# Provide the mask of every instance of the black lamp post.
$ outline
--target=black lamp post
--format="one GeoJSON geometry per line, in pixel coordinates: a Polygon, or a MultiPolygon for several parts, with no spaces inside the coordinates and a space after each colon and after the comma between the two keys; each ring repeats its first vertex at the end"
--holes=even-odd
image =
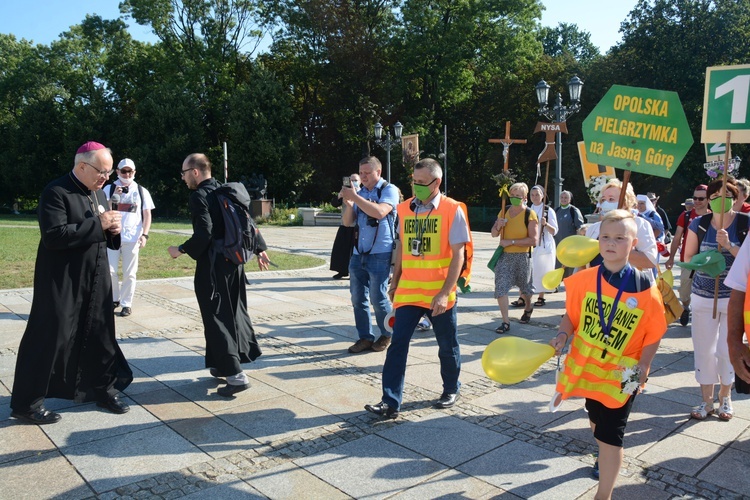
{"type": "MultiPolygon", "coordinates": [[[[570,99],[570,105],[563,106],[561,94],[557,92],[557,97],[553,108],[548,107],[548,95],[550,87],[543,79],[535,86],[536,96],[539,103],[538,115],[546,117],[554,122],[561,122],[566,121],[568,117],[580,110],[580,99],[582,88],[585,83],[576,76],[573,76],[568,83],[568,87],[570,99]]],[[[555,187],[555,206],[559,206],[563,180],[561,176],[562,158],[562,140],[561,133],[558,132],[555,139],[556,143],[556,155],[555,176],[553,180],[555,187]]]]}
{"type": "Polygon", "coordinates": [[[374,126],[375,143],[387,151],[387,175],[386,179],[390,184],[391,180],[391,169],[390,152],[393,147],[401,145],[401,139],[403,128],[402,124],[398,121],[393,127],[394,135],[394,139],[391,139],[390,131],[386,131],[386,138],[382,140],[383,131],[383,127],[378,121],[374,126]]]}

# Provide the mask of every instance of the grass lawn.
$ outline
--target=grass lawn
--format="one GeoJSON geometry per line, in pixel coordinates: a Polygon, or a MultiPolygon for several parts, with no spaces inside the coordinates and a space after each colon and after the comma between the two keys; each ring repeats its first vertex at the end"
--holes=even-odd
{"type": "MultiPolygon", "coordinates": [[[[34,267],[40,238],[35,216],[2,216],[0,220],[0,289],[24,288],[33,286],[34,267]],[[9,224],[29,227],[2,227],[9,224]]],[[[168,246],[179,245],[185,241],[185,235],[151,232],[147,246],[140,251],[138,279],[148,279],[190,276],[194,274],[195,262],[187,256],[172,260],[166,250],[168,246]]],[[[277,270],[307,268],[321,265],[325,262],[319,258],[275,252],[268,252],[270,259],[279,266],[277,270]]],[[[190,225],[186,223],[154,223],[153,229],[189,229],[190,225]]],[[[253,261],[246,266],[246,271],[251,272],[258,271],[257,263],[253,261]]]]}

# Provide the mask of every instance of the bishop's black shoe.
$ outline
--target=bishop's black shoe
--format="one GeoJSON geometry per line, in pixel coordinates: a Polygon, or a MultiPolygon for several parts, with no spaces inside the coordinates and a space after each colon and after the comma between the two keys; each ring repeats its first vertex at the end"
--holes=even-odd
{"type": "Polygon", "coordinates": [[[107,398],[106,400],[101,400],[97,402],[97,406],[104,408],[115,414],[122,414],[127,413],[131,408],[125,403],[116,395],[107,398]]]}
{"type": "Polygon", "coordinates": [[[27,424],[31,424],[42,425],[54,423],[60,421],[62,417],[57,413],[47,410],[43,406],[36,410],[30,410],[25,412],[17,411],[12,411],[11,416],[27,424]]]}

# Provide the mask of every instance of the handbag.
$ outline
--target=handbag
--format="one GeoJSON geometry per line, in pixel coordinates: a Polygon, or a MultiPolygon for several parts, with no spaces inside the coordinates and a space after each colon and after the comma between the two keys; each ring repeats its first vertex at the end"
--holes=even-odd
{"type": "Polygon", "coordinates": [[[657,287],[662,296],[664,307],[667,325],[669,325],[681,316],[684,310],[679,300],[675,294],[671,286],[660,276],[657,279],[657,287]]]}
{"type": "Polygon", "coordinates": [[[492,256],[487,265],[487,266],[490,270],[494,272],[495,267],[498,261],[504,250],[504,247],[499,245],[494,252],[492,256]]]}

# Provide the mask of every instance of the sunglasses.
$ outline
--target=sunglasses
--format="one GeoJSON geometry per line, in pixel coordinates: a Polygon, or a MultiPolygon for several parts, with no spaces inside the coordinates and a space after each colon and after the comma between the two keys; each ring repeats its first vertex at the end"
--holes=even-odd
{"type": "Polygon", "coordinates": [[[706,199],[706,197],[695,197],[694,195],[693,200],[696,201],[705,201],[706,199]]]}

